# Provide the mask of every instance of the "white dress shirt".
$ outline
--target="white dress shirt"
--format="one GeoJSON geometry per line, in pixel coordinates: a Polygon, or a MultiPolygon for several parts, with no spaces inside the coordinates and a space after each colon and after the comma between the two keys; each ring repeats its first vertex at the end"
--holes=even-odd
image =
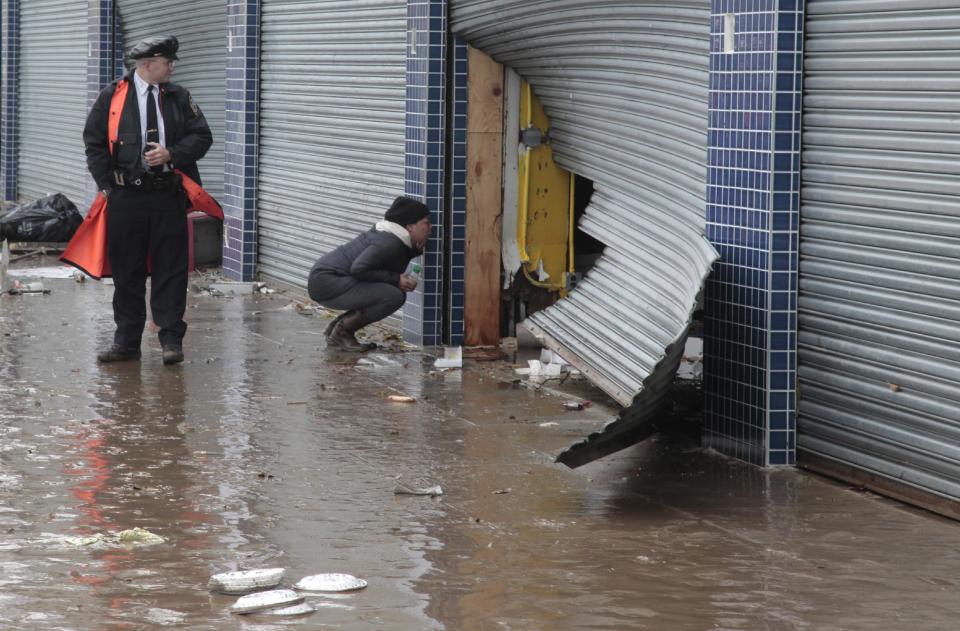
{"type": "MultiPolygon", "coordinates": [[[[147,97],[150,84],[140,77],[138,73],[134,72],[134,79],[138,100],[140,119],[141,143],[141,154],[146,147],[147,105],[147,97]]],[[[159,141],[160,145],[166,147],[164,122],[160,107],[160,96],[158,86],[154,86],[154,99],[156,103],[159,132],[159,141]]]]}

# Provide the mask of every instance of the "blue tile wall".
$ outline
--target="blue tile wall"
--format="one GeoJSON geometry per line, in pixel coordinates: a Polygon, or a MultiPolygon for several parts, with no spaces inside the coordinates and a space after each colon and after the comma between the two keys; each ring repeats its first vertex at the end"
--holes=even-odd
{"type": "Polygon", "coordinates": [[[448,324],[449,344],[458,346],[463,344],[465,291],[464,280],[464,264],[466,221],[466,164],[467,98],[467,43],[456,36],[453,43],[453,66],[451,74],[453,94],[451,100],[452,112],[448,176],[450,181],[449,198],[449,229],[448,240],[450,257],[447,263],[449,307],[448,312],[448,324]]]}
{"type": "Polygon", "coordinates": [[[721,255],[706,286],[704,373],[705,405],[704,445],[758,465],[786,465],[795,463],[796,326],[801,102],[803,39],[803,0],[712,0],[708,161],[707,235],[721,255]],[[734,51],[724,51],[724,24],[727,15],[735,16],[734,51]]]}
{"type": "Polygon", "coordinates": [[[224,192],[222,201],[224,217],[223,273],[233,280],[250,281],[255,278],[257,262],[257,216],[256,207],[258,171],[259,99],[259,68],[260,46],[259,36],[260,0],[227,0],[227,13],[229,43],[227,54],[224,151],[224,192]]]}
{"type": "Polygon", "coordinates": [[[20,33],[19,24],[20,0],[4,0],[0,9],[0,199],[14,202],[17,198],[17,161],[18,139],[17,108],[17,88],[19,81],[19,65],[20,33]]]}
{"type": "MultiPolygon", "coordinates": [[[[119,16],[115,10],[114,0],[88,0],[88,42],[89,52],[87,70],[87,106],[91,108],[102,88],[123,74],[122,28],[119,23],[119,16]]],[[[98,188],[92,178],[87,178],[86,205],[90,203],[96,194],[98,188]]]]}
{"type": "Polygon", "coordinates": [[[407,0],[407,38],[405,195],[424,201],[429,207],[434,230],[422,259],[422,274],[417,291],[409,293],[403,314],[403,333],[405,342],[426,346],[441,345],[444,341],[444,264],[446,165],[447,0],[407,0]]]}

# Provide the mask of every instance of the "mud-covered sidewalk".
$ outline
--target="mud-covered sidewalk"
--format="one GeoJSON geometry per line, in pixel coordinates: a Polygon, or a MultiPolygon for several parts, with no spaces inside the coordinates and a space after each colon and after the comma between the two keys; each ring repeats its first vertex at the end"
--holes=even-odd
{"type": "Polygon", "coordinates": [[[463,370],[436,372],[429,353],[410,351],[357,356],[325,350],[322,333],[326,320],[285,293],[224,296],[190,294],[184,365],[164,367],[154,330],[147,330],[142,361],[100,366],[94,356],[112,335],[109,284],[43,278],[50,295],[0,296],[0,629],[324,629],[449,630],[684,629],[953,629],[960,614],[960,524],[796,470],[761,470],[719,457],[679,439],[656,439],[576,470],[552,463],[553,455],[606,422],[602,406],[565,412],[562,398],[512,382],[508,362],[467,362],[463,370]],[[317,612],[291,619],[229,613],[236,597],[209,593],[208,576],[227,570],[279,566],[287,568],[286,586],[311,573],[346,572],[368,580],[368,588],[347,594],[307,597],[317,612]],[[144,545],[92,539],[138,527],[160,536],[165,542],[144,545]],[[440,498],[393,494],[399,479],[415,486],[441,485],[440,498]],[[413,395],[415,403],[390,402],[389,394],[413,395]]]}

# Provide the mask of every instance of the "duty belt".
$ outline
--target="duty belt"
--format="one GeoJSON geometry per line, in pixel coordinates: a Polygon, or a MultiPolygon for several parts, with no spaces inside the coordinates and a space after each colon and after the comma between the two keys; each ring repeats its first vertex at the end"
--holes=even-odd
{"type": "Polygon", "coordinates": [[[116,185],[126,187],[136,187],[146,190],[165,191],[176,190],[181,187],[182,180],[180,176],[173,172],[169,172],[161,174],[144,173],[132,180],[126,180],[121,172],[115,171],[114,173],[116,185]]]}

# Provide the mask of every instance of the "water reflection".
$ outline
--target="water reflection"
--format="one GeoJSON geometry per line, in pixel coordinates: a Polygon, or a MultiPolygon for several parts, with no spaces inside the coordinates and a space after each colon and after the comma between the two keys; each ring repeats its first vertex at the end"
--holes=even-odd
{"type": "Polygon", "coordinates": [[[184,432],[186,384],[181,370],[158,370],[135,363],[110,366],[93,385],[96,401],[93,407],[102,418],[74,436],[74,451],[82,465],[71,469],[80,478],[70,491],[79,502],[78,534],[114,532],[140,527],[163,537],[167,543],[147,547],[115,546],[90,551],[94,563],[72,574],[73,581],[91,586],[90,596],[100,600],[111,619],[105,628],[127,628],[131,621],[142,620],[149,610],[158,608],[194,612],[207,606],[205,595],[188,588],[206,582],[207,568],[198,561],[199,552],[208,546],[206,530],[215,517],[197,508],[195,483],[198,476],[184,432]],[[170,602],[172,593],[178,594],[175,602],[170,602]]]}

